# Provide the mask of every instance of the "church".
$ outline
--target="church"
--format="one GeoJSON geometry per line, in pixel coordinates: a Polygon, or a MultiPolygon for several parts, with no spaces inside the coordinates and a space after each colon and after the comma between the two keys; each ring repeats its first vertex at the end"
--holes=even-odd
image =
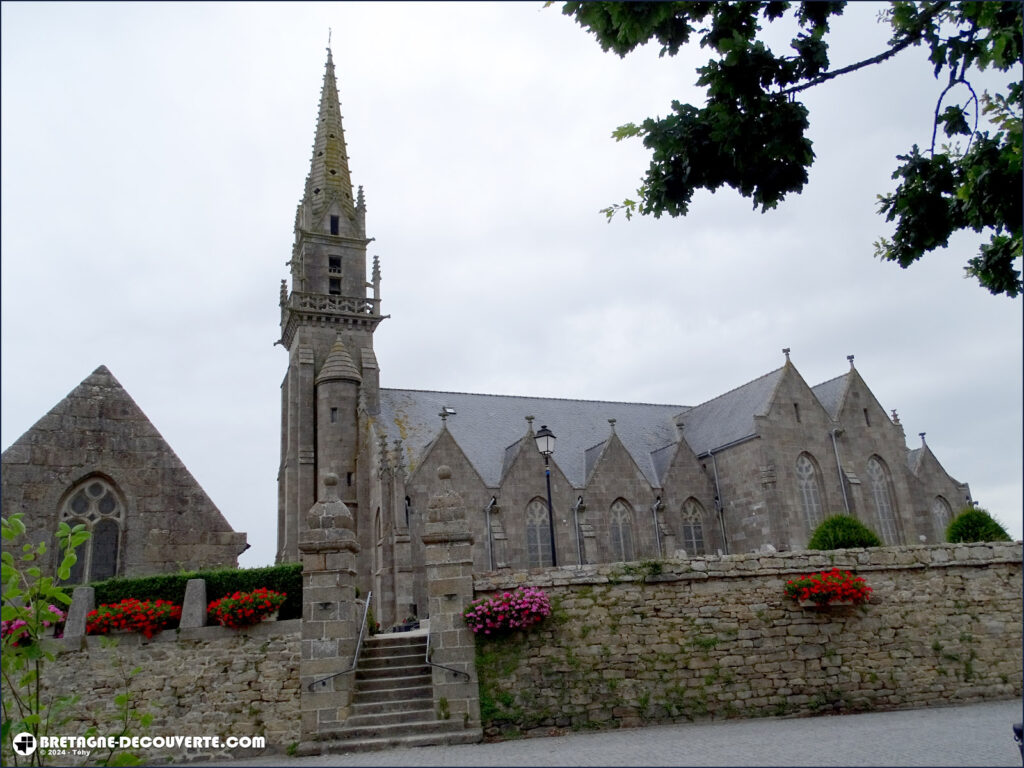
{"type": "Polygon", "coordinates": [[[610,402],[384,388],[374,347],[374,331],[383,320],[380,263],[367,264],[366,204],[362,187],[353,192],[333,61],[328,49],[310,169],[295,220],[289,279],[280,286],[281,344],[289,355],[281,390],[281,460],[278,478],[278,563],[299,560],[298,542],[311,506],[324,496],[326,476],[335,474],[340,495],[355,519],[360,550],[356,581],[363,594],[372,590],[374,614],[383,626],[426,615],[423,534],[428,500],[442,489],[437,468],[450,467],[450,483],[468,508],[476,572],[800,549],[826,515],[847,514],[860,519],[888,545],[940,542],[954,513],[971,502],[970,488],[947,474],[920,434],[920,447],[909,449],[897,414],[882,407],[848,356],[837,377],[814,385],[807,383],[783,348],[779,367],[704,403],[693,405],[610,402]]]}

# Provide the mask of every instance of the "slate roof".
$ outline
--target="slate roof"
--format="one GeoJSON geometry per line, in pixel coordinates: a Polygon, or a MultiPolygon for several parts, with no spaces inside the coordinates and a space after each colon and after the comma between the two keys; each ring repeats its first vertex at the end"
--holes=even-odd
{"type": "Polygon", "coordinates": [[[447,416],[447,429],[489,487],[498,487],[507,457],[514,452],[513,446],[527,433],[526,415],[535,416],[534,431],[547,424],[557,439],[552,460],[575,487],[583,487],[586,479],[586,453],[588,449],[606,441],[612,433],[608,418],[616,419],[615,432],[652,486],[660,485],[650,453],[678,440],[672,417],[686,406],[462,393],[382,388],[380,392],[380,413],[377,419],[378,429],[388,435],[389,442],[401,436],[409,470],[415,469],[425,450],[441,432],[441,408],[448,406],[456,412],[447,416]]]}
{"type": "Polygon", "coordinates": [[[924,455],[924,448],[918,448],[907,451],[907,464],[912,473],[917,474],[920,468],[920,463],[924,455]]]}
{"type": "Polygon", "coordinates": [[[765,413],[784,369],[779,368],[711,400],[677,414],[675,421],[683,424],[683,435],[695,454],[699,455],[705,452],[755,434],[753,415],[765,413]]]}
{"type": "MultiPolygon", "coordinates": [[[[378,427],[391,441],[401,436],[409,471],[414,471],[425,451],[441,432],[441,408],[453,409],[446,422],[449,431],[488,487],[496,487],[520,450],[519,442],[527,433],[526,415],[535,416],[534,431],[546,424],[557,436],[553,461],[575,487],[583,487],[611,435],[610,417],[616,419],[615,432],[651,485],[658,488],[671,460],[681,424],[683,436],[696,456],[755,435],[754,416],[766,413],[785,368],[779,368],[693,408],[681,405],[630,403],[381,388],[378,427]]],[[[811,388],[828,413],[835,419],[847,379],[847,373],[811,388]]]]}
{"type": "Polygon", "coordinates": [[[849,372],[812,387],[813,392],[831,418],[837,419],[843,395],[846,389],[849,372]]]}

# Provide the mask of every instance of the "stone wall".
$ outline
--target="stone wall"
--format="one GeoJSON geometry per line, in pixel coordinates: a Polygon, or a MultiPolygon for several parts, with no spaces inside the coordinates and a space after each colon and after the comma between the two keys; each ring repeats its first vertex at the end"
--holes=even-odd
{"type": "Polygon", "coordinates": [[[545,589],[552,598],[554,614],[536,629],[503,639],[477,643],[482,718],[488,735],[514,731],[636,726],[652,722],[893,709],[1014,696],[1022,694],[1022,544],[992,543],[738,555],[477,575],[474,584],[477,597],[527,584],[545,589]],[[801,608],[781,591],[788,578],[835,565],[863,575],[875,592],[867,606],[817,610],[801,608]]]}
{"type": "MultiPolygon", "coordinates": [[[[266,736],[266,752],[282,753],[300,740],[299,694],[300,620],[261,623],[243,632],[215,626],[165,631],[148,640],[137,634],[118,635],[116,647],[104,648],[103,639],[95,636],[64,641],[53,641],[58,648],[56,660],[46,665],[44,675],[45,690],[55,695],[78,694],[81,702],[72,709],[70,722],[52,731],[51,735],[82,736],[90,726],[98,726],[97,735],[117,735],[122,732],[113,719],[115,697],[125,692],[125,683],[140,711],[154,714],[150,728],[133,727],[133,736],[218,736],[222,741],[229,736],[266,736]]],[[[230,752],[153,750],[137,752],[146,760],[230,758],[230,752]]],[[[261,750],[237,749],[233,756],[257,756],[261,750]]]]}

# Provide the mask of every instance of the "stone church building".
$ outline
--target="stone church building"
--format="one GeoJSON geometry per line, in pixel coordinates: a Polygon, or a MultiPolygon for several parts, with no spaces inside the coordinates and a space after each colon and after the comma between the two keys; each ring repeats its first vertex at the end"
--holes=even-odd
{"type": "Polygon", "coordinates": [[[79,550],[71,581],[75,583],[189,570],[237,567],[238,557],[247,547],[246,534],[235,531],[138,405],[105,366],[100,366],[2,453],[2,511],[4,519],[21,512],[31,542],[47,541],[49,561],[40,564],[51,572],[58,562],[56,548],[49,546],[59,523],[83,524],[93,535],[79,550]]]}
{"type": "Polygon", "coordinates": [[[805,546],[813,529],[826,515],[844,513],[858,517],[890,545],[940,541],[952,515],[970,501],[969,487],[950,477],[925,443],[910,451],[896,412],[887,413],[855,368],[853,355],[839,376],[813,386],[804,380],[785,349],[782,366],[700,405],[603,402],[382,388],[373,335],[381,320],[381,271],[375,257],[368,274],[366,208],[362,187],[353,194],[333,62],[328,50],[310,170],[296,215],[289,278],[280,285],[281,343],[289,359],[281,389],[282,405],[277,561],[295,562],[308,511],[324,492],[326,475],[336,474],[341,497],[355,518],[359,545],[358,586],[374,593],[374,611],[382,625],[426,614],[423,535],[428,500],[440,491],[438,466],[450,467],[452,485],[470,509],[474,566],[478,571],[792,549],[805,546]],[[538,450],[536,437],[551,432],[558,439],[549,457],[550,509],[544,456],[538,450]]]}

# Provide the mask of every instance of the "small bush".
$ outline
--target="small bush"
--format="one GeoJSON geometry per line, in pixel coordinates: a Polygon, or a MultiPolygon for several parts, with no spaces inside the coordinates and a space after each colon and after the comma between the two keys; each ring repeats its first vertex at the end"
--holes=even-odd
{"type": "Polygon", "coordinates": [[[1011,537],[1002,525],[992,517],[988,511],[982,508],[966,507],[953,519],[946,531],[946,541],[951,543],[968,542],[1011,541],[1011,537]]]}
{"type": "Polygon", "coordinates": [[[806,548],[814,550],[826,550],[867,547],[882,546],[881,540],[872,530],[854,517],[846,515],[835,515],[827,518],[816,528],[806,548]]]}

